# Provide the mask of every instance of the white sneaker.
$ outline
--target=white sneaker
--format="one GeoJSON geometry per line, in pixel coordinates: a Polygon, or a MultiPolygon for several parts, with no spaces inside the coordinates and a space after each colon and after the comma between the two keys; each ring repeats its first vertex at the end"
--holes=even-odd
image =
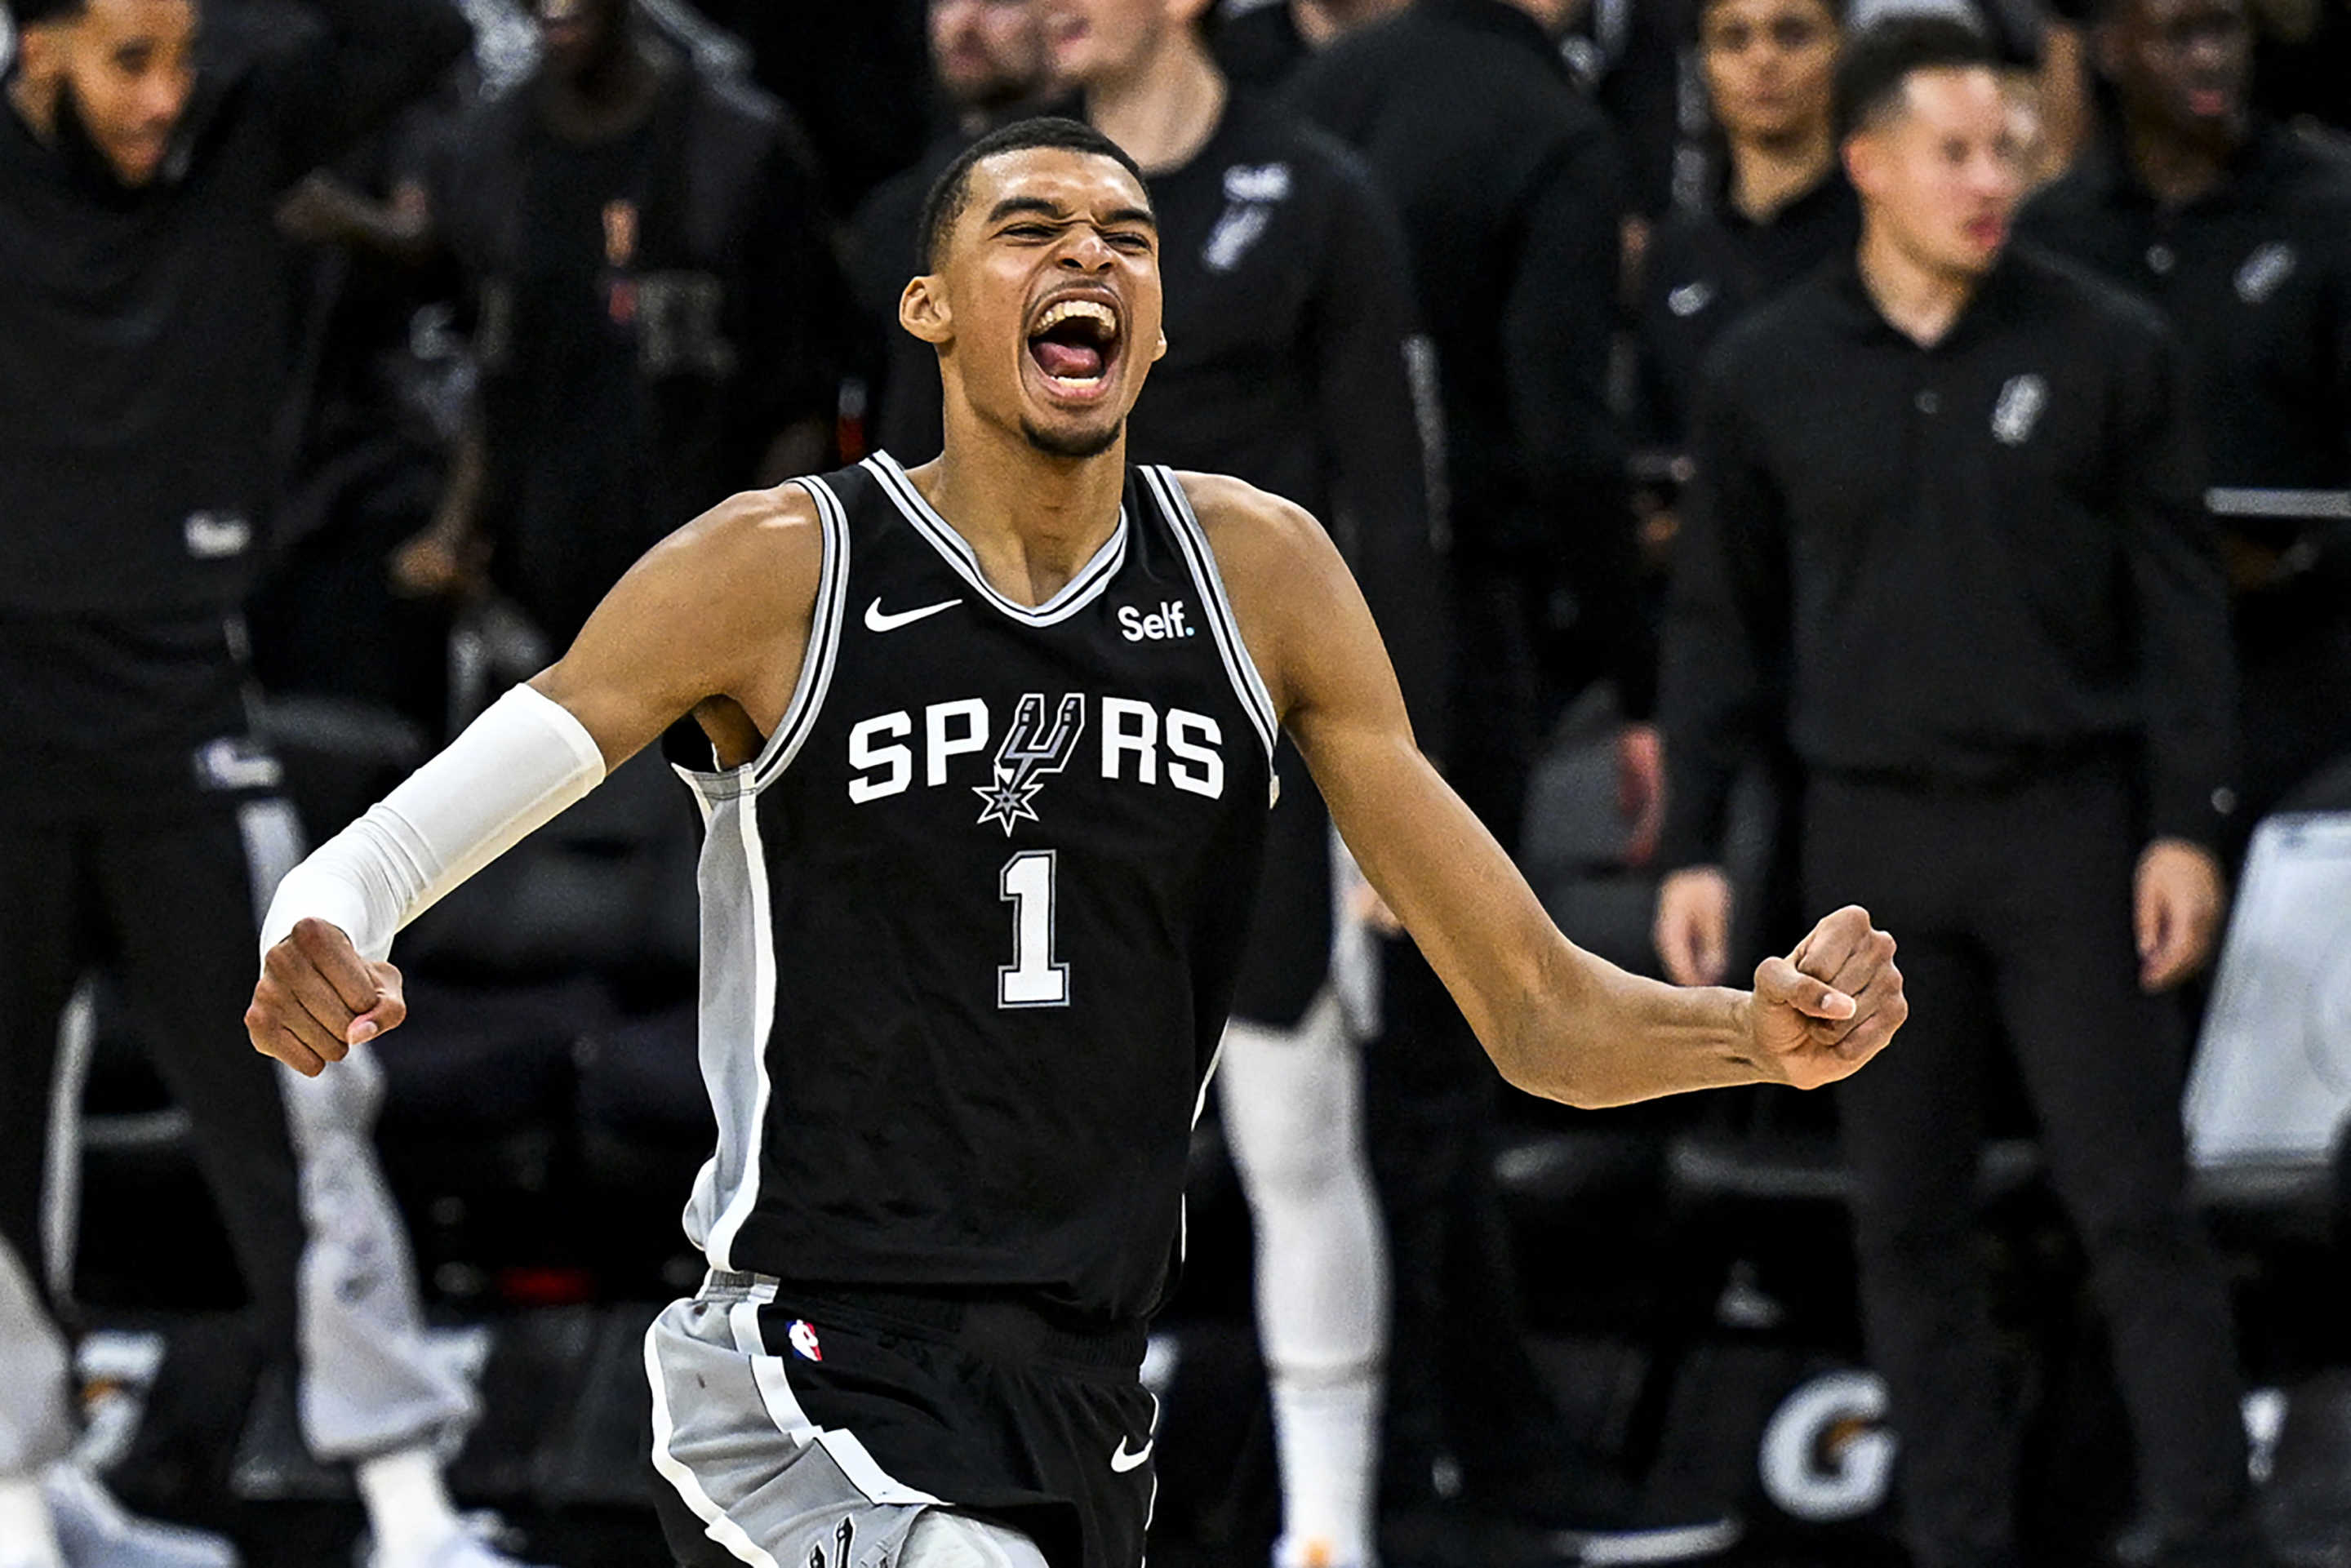
{"type": "Polygon", "coordinates": [[[50,1467],[42,1476],[41,1490],[49,1508],[56,1537],[67,1568],[237,1568],[239,1560],[233,1544],[219,1536],[183,1527],[161,1523],[129,1513],[86,1469],[66,1461],[50,1467]]]}

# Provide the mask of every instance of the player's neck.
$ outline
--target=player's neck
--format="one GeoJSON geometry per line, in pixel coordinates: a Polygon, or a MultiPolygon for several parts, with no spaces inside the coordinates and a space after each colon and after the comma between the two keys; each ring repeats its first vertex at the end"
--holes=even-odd
{"type": "Polygon", "coordinates": [[[1131,72],[1088,85],[1085,95],[1086,114],[1094,127],[1117,143],[1150,175],[1183,167],[1206,146],[1222,120],[1228,97],[1228,82],[1192,28],[1170,28],[1131,72]]]}
{"type": "Polygon", "coordinates": [[[20,69],[7,83],[6,89],[10,108],[37,141],[46,147],[53,143],[56,135],[58,102],[61,91],[59,81],[54,77],[36,78],[31,72],[20,69]]]}
{"type": "Polygon", "coordinates": [[[1819,185],[1827,175],[1834,159],[1834,149],[1826,124],[1784,139],[1746,141],[1733,144],[1730,196],[1735,208],[1750,222],[1764,223],[1819,185]]]}
{"type": "Polygon", "coordinates": [[[1947,335],[1959,319],[1981,282],[1981,277],[1937,265],[1915,254],[1878,225],[1867,225],[1858,252],[1858,267],[1865,288],[1884,319],[1922,348],[1931,348],[1947,335]]]}
{"type": "Polygon", "coordinates": [[[1109,540],[1117,528],[1125,482],[1124,434],[1109,450],[1091,458],[1059,458],[1038,452],[1020,434],[982,426],[960,431],[951,414],[946,450],[939,458],[909,473],[922,496],[973,549],[989,583],[1013,601],[1033,606],[1045,603],[1076,577],[1109,540]]]}
{"type": "Polygon", "coordinates": [[[2243,141],[2243,132],[2235,131],[2228,139],[2198,140],[2173,134],[2169,129],[2126,118],[2124,139],[2131,165],[2150,193],[2164,209],[2179,210],[2210,194],[2226,182],[2230,162],[2243,141]]]}
{"type": "Polygon", "coordinates": [[[573,141],[597,141],[637,129],[652,112],[669,64],[666,55],[653,41],[632,32],[617,40],[611,50],[573,78],[548,78],[541,100],[549,125],[559,135],[573,141]]]}

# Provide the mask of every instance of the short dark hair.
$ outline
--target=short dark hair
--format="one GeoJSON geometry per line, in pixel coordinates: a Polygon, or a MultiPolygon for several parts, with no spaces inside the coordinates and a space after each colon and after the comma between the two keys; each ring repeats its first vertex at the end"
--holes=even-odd
{"type": "Polygon", "coordinates": [[[916,260],[918,274],[933,272],[946,236],[967,204],[971,173],[979,163],[997,155],[1037,149],[1060,149],[1106,157],[1120,164],[1141,183],[1144,180],[1140,167],[1123,149],[1090,125],[1064,117],[1040,116],[1014,121],[979,139],[966,150],[936,178],[926,196],[917,225],[916,260]]]}
{"type": "Polygon", "coordinates": [[[1980,30],[1949,15],[1899,16],[1868,26],[1847,40],[1836,68],[1834,87],[1834,132],[1840,142],[1861,131],[1898,103],[1912,75],[1936,69],[1998,68],[2001,60],[1991,41],[1980,30]]]}
{"type": "MultiPolygon", "coordinates": [[[[1697,0],[1696,4],[1686,8],[1686,42],[1696,43],[1703,41],[1703,24],[1708,14],[1728,0],[1697,0]]],[[[1815,0],[1828,14],[1833,24],[1842,30],[1849,22],[1848,12],[1850,0],[1815,0]]]]}
{"type": "Polygon", "coordinates": [[[9,7],[16,26],[20,29],[69,19],[83,10],[85,0],[12,0],[9,7]]]}

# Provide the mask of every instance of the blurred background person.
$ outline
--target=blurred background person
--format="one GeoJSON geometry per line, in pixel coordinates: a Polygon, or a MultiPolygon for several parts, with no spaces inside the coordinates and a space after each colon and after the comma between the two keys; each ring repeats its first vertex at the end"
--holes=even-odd
{"type": "MultiPolygon", "coordinates": [[[[1653,649],[1643,612],[1623,441],[1608,387],[1621,282],[1621,223],[1628,206],[1609,124],[1578,89],[1559,45],[1576,7],[1563,0],[1420,0],[1337,38],[1296,75],[1290,101],[1361,152],[1401,214],[1422,314],[1436,349],[1452,541],[1453,725],[1447,776],[1505,846],[1517,849],[1535,758],[1570,697],[1599,677],[1613,681],[1622,724],[1615,747],[1631,864],[1655,850],[1659,797],[1653,649]]],[[[1740,1533],[1719,1506],[1654,1512],[1614,1459],[1572,1444],[1525,1351],[1523,1310],[1492,1174],[1499,1097],[1465,1021],[1410,943],[1388,945],[1388,1033],[1371,1055],[1375,1161],[1396,1251],[1396,1342],[1435,1349],[1395,1362],[1390,1382],[1387,1503],[1422,1551],[1438,1551],[1464,1524],[1437,1479],[1457,1462],[1471,1518],[1510,1531],[1479,1552],[1600,1560],[1628,1551],[1649,1562],[1684,1562],[1728,1551],[1740,1533]]]]}
{"type": "MultiPolygon", "coordinates": [[[[1228,473],[1298,502],[1323,521],[1353,569],[1391,648],[1423,745],[1437,747],[1438,583],[1421,415],[1412,382],[1414,311],[1395,221],[1353,158],[1309,126],[1230,89],[1207,46],[1208,0],[1041,0],[1055,76],[1082,96],[1084,116],[1139,162],[1158,222],[1167,348],[1129,423],[1134,460],[1228,473]]],[[[1284,1513],[1276,1568],[1366,1568],[1376,1560],[1372,1516],[1388,1292],[1385,1246],[1363,1144],[1360,1037],[1368,1020],[1342,998],[1364,980],[1333,966],[1334,939],[1346,921],[1328,817],[1298,754],[1285,740],[1276,758],[1280,786],[1251,936],[1217,1080],[1223,1128],[1255,1222],[1258,1328],[1271,1391],[1284,1513]]]]}
{"type": "Polygon", "coordinates": [[[2156,303],[2182,340],[2210,462],[2206,499],[2230,568],[2241,692],[2241,836],[2325,765],[2351,754],[2351,162],[2293,131],[2258,118],[2249,103],[2254,30],[2245,0],[2111,0],[2094,32],[2095,56],[2113,109],[2100,142],[2074,172],[2027,207],[2020,231],[2156,303]]]}
{"type": "Polygon", "coordinates": [[[2271,1563],[2252,1524],[2228,1293],[2188,1198],[2179,1104],[2186,1059],[2173,1013],[2155,999],[2208,959],[2218,930],[2232,706],[2224,580],[2203,513],[2196,437],[2174,345],[2157,321],[2118,294],[2004,243],[2022,183],[2022,149],[1982,36],[1946,18],[1902,18],[1855,36],[1839,68],[1839,136],[1865,216],[1853,262],[1795,287],[1729,334],[1710,360],[1696,434],[1696,478],[1666,647],[1670,866],[1717,862],[1729,774],[1785,734],[1806,768],[1804,896],[1879,900],[1898,922],[1921,1027],[1872,1082],[1840,1093],[1869,1355],[1890,1386],[1907,1535],[1921,1568],[2018,1565],[2019,1448],[1972,1237],[1991,1040],[2011,1041],[2055,1186],[2089,1257],[2135,1442],[2143,1518],[2130,1538],[2132,1560],[2173,1567],[2271,1563]],[[1857,573],[1820,564],[1860,548],[1857,573]]]}
{"type": "Polygon", "coordinates": [[[1411,0],[1219,0],[1213,43],[1219,67],[1235,85],[1245,89],[1280,91],[1313,51],[1351,30],[1394,14],[1411,0]]]}
{"type": "MultiPolygon", "coordinates": [[[[1859,206],[1838,160],[1832,128],[1834,71],[1843,29],[1832,0],[1708,0],[1697,12],[1698,59],[1722,148],[1717,180],[1704,205],[1677,212],[1656,229],[1644,266],[1638,312],[1639,375],[1635,418],[1639,439],[1669,495],[1687,467],[1692,407],[1707,354],[1729,326],[1838,256],[1850,256],[1859,237],[1859,206]]],[[[1730,884],[1717,869],[1703,867],[1672,873],[1661,887],[1655,944],[1668,975],[1679,984],[1713,984],[1734,967],[1730,884]]],[[[1782,754],[1767,759],[1775,811],[1759,904],[1735,950],[1760,954],[1801,918],[1796,860],[1802,782],[1792,758],[1782,754]]],[[[1650,518],[1654,532],[1669,545],[1677,518],[1669,508],[1650,518]]]]}
{"type": "Polygon", "coordinates": [[[916,267],[915,235],[920,209],[932,183],[965,147],[996,127],[1040,110],[1053,95],[1040,0],[930,0],[925,7],[931,58],[938,90],[952,111],[953,122],[916,163],[877,186],[856,211],[849,234],[849,274],[872,350],[866,354],[863,414],[878,445],[909,465],[935,457],[942,444],[941,387],[935,351],[897,327],[898,299],[916,267]]]}
{"type": "Polygon", "coordinates": [[[462,591],[480,571],[558,648],[566,644],[611,583],[659,538],[730,494],[820,468],[831,449],[831,341],[841,294],[812,171],[782,108],[748,83],[683,52],[635,18],[629,0],[538,0],[542,57],[537,71],[460,127],[431,198],[432,225],[468,281],[480,377],[478,414],[434,525],[400,553],[395,570],[418,591],[462,591]]]}
{"type": "Polygon", "coordinates": [[[1674,214],[1656,228],[1646,256],[1638,319],[1642,361],[1639,437],[1675,455],[1686,451],[1692,398],[1706,353],[1728,326],[1857,242],[1858,204],[1837,161],[1832,129],[1832,83],[1842,28],[1833,0],[1707,0],[1696,13],[1697,58],[1722,152],[1705,204],[1674,214]]]}
{"type": "MultiPolygon", "coordinates": [[[[0,265],[11,281],[0,314],[0,1238],[22,1264],[39,1259],[52,1104],[78,1113],[81,1064],[60,1068],[59,1019],[88,967],[110,964],[192,1134],[236,1252],[266,1356],[299,1352],[302,1427],[318,1456],[354,1461],[381,1568],[464,1568],[507,1562],[465,1531],[449,1503],[434,1445],[472,1420],[471,1389],[426,1353],[406,1246],[368,1142],[377,1081],[369,1067],[326,1092],[256,1061],[235,1037],[257,929],[256,904],[299,847],[276,760],[250,730],[240,605],[266,538],[295,328],[275,209],[287,187],[427,87],[465,44],[464,20],[438,0],[317,0],[300,30],[243,28],[235,13],[204,18],[191,0],[17,0],[18,47],[0,118],[0,265]]],[[[1,1439],[0,1510],[13,1568],[82,1561],[95,1537],[108,1563],[216,1562],[190,1542],[134,1529],[64,1458],[68,1433],[48,1418],[1,1439]]],[[[57,1357],[10,1344],[0,1359],[46,1379],[57,1357]]],[[[0,1318],[0,1331],[45,1339],[39,1321],[22,1309],[0,1318]]]]}

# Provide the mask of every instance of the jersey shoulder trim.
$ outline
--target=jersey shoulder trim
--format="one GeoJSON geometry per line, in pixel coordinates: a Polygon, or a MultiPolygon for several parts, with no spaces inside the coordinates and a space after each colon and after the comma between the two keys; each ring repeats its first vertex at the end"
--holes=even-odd
{"type": "Polygon", "coordinates": [[[811,497],[821,528],[821,562],[809,638],[793,696],[775,731],[756,758],[733,769],[703,772],[678,767],[675,770],[704,797],[760,791],[790,767],[814,727],[834,676],[849,592],[851,539],[847,514],[840,499],[824,479],[809,476],[790,481],[811,497]]]}
{"type": "Polygon", "coordinates": [[[1042,628],[1066,621],[1099,597],[1123,567],[1128,551],[1131,521],[1123,505],[1113,534],[1070,582],[1040,606],[1025,606],[998,591],[987,580],[972,548],[922,496],[902,466],[885,452],[878,452],[862,464],[905,519],[985,601],[1001,613],[1024,625],[1042,628]]]}
{"type": "Polygon", "coordinates": [[[1238,698],[1271,759],[1280,731],[1271,697],[1248,651],[1206,535],[1181,485],[1171,469],[1156,465],[1138,469],[1146,488],[1156,499],[1207,607],[1211,632],[1238,698]]]}

